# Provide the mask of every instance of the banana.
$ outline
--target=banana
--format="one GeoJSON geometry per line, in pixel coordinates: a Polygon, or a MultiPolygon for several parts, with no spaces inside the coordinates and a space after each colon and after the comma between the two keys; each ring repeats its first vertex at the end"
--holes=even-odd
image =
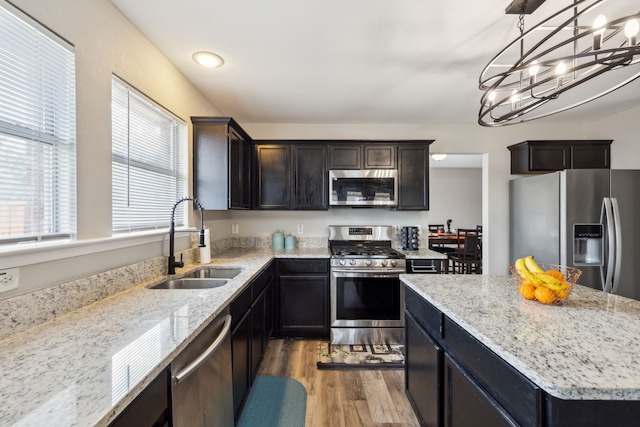
{"type": "Polygon", "coordinates": [[[555,291],[560,292],[566,290],[566,286],[563,281],[549,275],[537,264],[532,256],[528,256],[524,258],[524,265],[529,272],[537,279],[538,283],[546,287],[555,291]]]}
{"type": "Polygon", "coordinates": [[[534,257],[530,255],[526,257],[525,256],[524,261],[525,265],[528,270],[533,273],[544,273],[544,270],[535,262],[534,257]]]}
{"type": "Polygon", "coordinates": [[[515,268],[516,270],[523,280],[526,280],[530,282],[535,285],[542,285],[543,281],[538,278],[537,275],[528,270],[526,266],[526,262],[525,258],[518,258],[515,263],[515,268]]]}

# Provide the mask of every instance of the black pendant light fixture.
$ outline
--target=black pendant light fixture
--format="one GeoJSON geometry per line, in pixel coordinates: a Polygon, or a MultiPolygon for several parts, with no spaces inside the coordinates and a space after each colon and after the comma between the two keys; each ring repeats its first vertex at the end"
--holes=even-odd
{"type": "Polygon", "coordinates": [[[640,4],[635,0],[574,0],[538,23],[529,30],[525,30],[524,16],[533,13],[546,0],[516,0],[507,8],[506,13],[519,15],[518,24],[520,36],[510,43],[489,62],[480,75],[479,88],[483,91],[478,121],[481,126],[494,127],[520,123],[552,115],[584,104],[612,92],[640,77],[640,46],[638,34],[640,27],[640,4]]]}

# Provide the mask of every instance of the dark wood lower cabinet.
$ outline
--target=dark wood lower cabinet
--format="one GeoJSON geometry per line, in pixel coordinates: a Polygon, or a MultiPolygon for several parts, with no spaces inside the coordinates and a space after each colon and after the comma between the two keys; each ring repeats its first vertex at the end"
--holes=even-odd
{"type": "Polygon", "coordinates": [[[407,311],[405,315],[405,381],[406,393],[411,403],[416,409],[416,414],[424,426],[431,427],[439,427],[443,426],[442,405],[442,376],[443,350],[426,331],[422,329],[412,315],[407,311]]]}
{"type": "Polygon", "coordinates": [[[278,326],[277,337],[329,338],[329,265],[328,260],[298,259],[282,259],[277,261],[279,266],[277,300],[278,326]]]}
{"type": "Polygon", "coordinates": [[[520,426],[506,412],[503,408],[492,399],[474,380],[469,374],[447,355],[444,355],[444,397],[445,427],[515,427],[520,426]]]}
{"type": "Polygon", "coordinates": [[[167,368],[162,371],[144,391],[137,396],[134,400],[110,425],[110,427],[162,427],[170,425],[169,394],[169,369],[167,368]]]}
{"type": "Polygon", "coordinates": [[[232,329],[231,337],[232,355],[234,416],[237,420],[257,373],[273,328],[273,272],[271,264],[255,279],[231,303],[232,329]]]}
{"type": "Polygon", "coordinates": [[[231,335],[232,349],[233,396],[234,408],[234,416],[237,419],[249,389],[250,383],[250,369],[249,365],[250,355],[250,336],[251,330],[250,325],[251,319],[251,315],[250,311],[246,311],[233,330],[231,335]]]}

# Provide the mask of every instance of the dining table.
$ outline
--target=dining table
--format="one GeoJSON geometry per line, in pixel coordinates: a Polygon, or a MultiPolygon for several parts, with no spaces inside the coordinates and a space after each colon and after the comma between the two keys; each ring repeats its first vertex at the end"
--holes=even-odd
{"type": "Polygon", "coordinates": [[[428,237],[428,241],[429,249],[434,250],[434,248],[440,247],[444,245],[457,245],[464,242],[464,236],[460,236],[456,233],[448,233],[430,232],[428,237]]]}

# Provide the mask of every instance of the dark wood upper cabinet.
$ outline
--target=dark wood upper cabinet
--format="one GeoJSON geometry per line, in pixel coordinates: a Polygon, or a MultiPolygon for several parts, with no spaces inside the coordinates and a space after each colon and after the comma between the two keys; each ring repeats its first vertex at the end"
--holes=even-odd
{"type": "Polygon", "coordinates": [[[364,159],[364,169],[396,169],[396,145],[377,145],[371,144],[369,145],[364,145],[363,149],[364,159]]]}
{"type": "Polygon", "coordinates": [[[397,146],[398,158],[398,210],[429,210],[429,144],[433,141],[426,141],[421,143],[402,145],[397,146]]]}
{"type": "Polygon", "coordinates": [[[254,204],[254,209],[328,210],[327,173],[327,144],[270,141],[256,141],[256,200],[254,204]]]}
{"type": "Polygon", "coordinates": [[[292,146],[293,154],[293,181],[294,189],[292,199],[292,209],[297,210],[321,210],[328,209],[328,192],[327,188],[328,184],[327,163],[327,145],[316,145],[296,144],[292,146]]]}
{"type": "Polygon", "coordinates": [[[396,146],[391,142],[387,143],[375,142],[367,142],[360,144],[353,144],[348,141],[329,144],[329,169],[346,170],[373,169],[396,169],[396,146]]]}
{"type": "Polygon", "coordinates": [[[329,144],[329,169],[353,169],[358,170],[362,168],[362,145],[335,144],[329,144]]]}
{"type": "Polygon", "coordinates": [[[256,144],[256,194],[255,209],[291,209],[291,146],[286,144],[268,144],[266,145],[256,144]]]}
{"type": "Polygon", "coordinates": [[[193,124],[193,179],[194,195],[206,210],[251,209],[251,175],[252,167],[251,158],[252,144],[251,139],[245,131],[230,117],[190,117],[193,124]]]}
{"type": "Polygon", "coordinates": [[[613,140],[529,140],[507,147],[511,153],[511,174],[531,174],[544,173],[568,169],[610,169],[610,146],[613,140]]]}

